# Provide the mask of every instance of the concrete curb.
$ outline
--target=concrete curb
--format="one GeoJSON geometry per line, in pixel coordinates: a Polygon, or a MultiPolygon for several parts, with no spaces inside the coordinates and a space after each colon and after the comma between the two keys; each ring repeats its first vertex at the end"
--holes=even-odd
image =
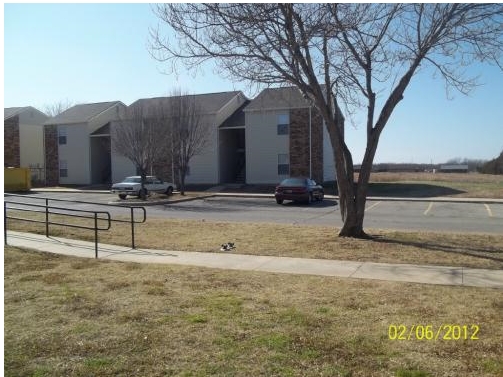
{"type": "MultiPolygon", "coordinates": [[[[123,203],[119,202],[111,202],[108,204],[114,204],[126,206],[131,205],[139,205],[148,206],[162,204],[169,204],[208,198],[215,197],[232,197],[255,198],[262,198],[275,199],[273,194],[225,192],[209,192],[200,196],[183,198],[173,200],[163,199],[154,202],[134,201],[128,201],[123,203]]],[[[462,203],[475,203],[498,204],[503,204],[503,199],[493,198],[463,198],[441,197],[427,197],[423,198],[413,197],[381,197],[369,196],[366,200],[379,201],[400,201],[423,202],[439,202],[462,203]]],[[[90,190],[68,189],[32,189],[31,192],[39,193],[48,192],[75,193],[87,193],[110,194],[110,191],[104,190],[90,190]]],[[[339,200],[339,196],[329,195],[325,195],[325,198],[339,200]]]]}

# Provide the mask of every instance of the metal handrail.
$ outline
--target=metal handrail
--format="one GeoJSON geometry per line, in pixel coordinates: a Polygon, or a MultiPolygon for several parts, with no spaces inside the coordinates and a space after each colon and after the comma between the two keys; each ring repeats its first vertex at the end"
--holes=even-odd
{"type": "Polygon", "coordinates": [[[56,225],[90,230],[94,230],[95,252],[95,258],[98,258],[98,231],[109,230],[111,226],[111,217],[109,212],[103,211],[93,211],[49,206],[46,201],[46,205],[40,205],[36,204],[11,201],[4,201],[4,242],[7,246],[7,219],[22,221],[41,223],[45,223],[46,229],[46,237],[49,237],[49,225],[56,225]],[[50,214],[71,217],[94,219],[94,227],[49,221],[49,216],[50,214]],[[28,212],[45,213],[45,221],[7,215],[7,210],[12,210],[28,212]],[[81,213],[93,214],[93,216],[76,215],[62,212],[51,212],[52,209],[81,213]],[[8,204],[20,204],[26,207],[43,208],[46,210],[42,211],[36,209],[13,207],[8,207],[8,204]],[[98,220],[107,222],[107,227],[98,227],[98,220]],[[107,217],[98,217],[98,215],[104,215],[107,217]]]}
{"type": "MultiPolygon", "coordinates": [[[[131,235],[132,249],[136,249],[135,236],[135,224],[146,223],[146,212],[145,208],[141,206],[137,206],[119,207],[116,205],[111,204],[82,201],[63,199],[59,199],[43,197],[23,195],[16,194],[4,193],[4,196],[28,198],[36,200],[45,200],[47,206],[50,201],[63,202],[81,204],[85,204],[99,206],[104,206],[113,207],[117,209],[122,208],[130,208],[130,216],[129,220],[115,219],[111,218],[110,221],[120,223],[130,223],[131,227],[131,235]],[[138,221],[136,216],[135,218],[135,211],[140,211],[143,216],[138,221]]],[[[25,205],[30,205],[27,203],[19,203],[25,205]]],[[[68,208],[62,208],[65,210],[69,210],[68,208]]]]}
{"type": "Polygon", "coordinates": [[[98,206],[107,206],[117,208],[126,208],[124,207],[119,207],[109,204],[96,203],[74,200],[59,199],[13,194],[3,194],[7,197],[13,197],[28,198],[34,200],[44,200],[46,205],[15,201],[4,201],[4,222],[5,244],[7,244],[7,218],[23,221],[42,223],[46,223],[46,237],[49,237],[49,225],[58,225],[83,229],[90,229],[95,231],[95,241],[96,259],[98,255],[97,241],[98,237],[97,231],[109,230],[112,222],[131,224],[131,247],[136,250],[135,233],[135,224],[140,224],[146,222],[147,218],[147,213],[144,207],[134,206],[129,207],[130,212],[128,220],[116,219],[111,217],[110,212],[104,211],[99,211],[83,210],[72,208],[49,206],[50,201],[80,204],[86,204],[98,206]],[[71,224],[52,222],[48,220],[50,214],[91,219],[95,219],[94,227],[86,227],[71,224]],[[45,221],[7,216],[7,209],[12,210],[31,212],[45,213],[45,221]],[[11,207],[7,208],[7,203],[32,208],[30,209],[19,207],[11,207]],[[105,227],[99,227],[99,221],[105,221],[109,224],[105,227]],[[140,210],[140,217],[134,215],[140,210]],[[69,214],[73,212],[77,212],[80,214],[69,214]],[[41,210],[36,208],[43,208],[46,210],[41,210]]]}

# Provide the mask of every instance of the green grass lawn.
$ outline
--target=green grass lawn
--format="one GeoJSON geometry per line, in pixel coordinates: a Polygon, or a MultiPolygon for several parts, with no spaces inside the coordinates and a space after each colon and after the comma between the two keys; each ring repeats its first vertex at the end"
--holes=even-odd
{"type": "Polygon", "coordinates": [[[75,258],[34,252],[7,247],[4,254],[4,320],[5,376],[354,376],[501,376],[503,372],[503,298],[501,290],[475,288],[438,286],[306,276],[231,271],[175,266],[144,265],[75,258]],[[477,325],[480,329],[477,340],[389,340],[388,329],[391,324],[440,326],[444,324],[477,325]]]}

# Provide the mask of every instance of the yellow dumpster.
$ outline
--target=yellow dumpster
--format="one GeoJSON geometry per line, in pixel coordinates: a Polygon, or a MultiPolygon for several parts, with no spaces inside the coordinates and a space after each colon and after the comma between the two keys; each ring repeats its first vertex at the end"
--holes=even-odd
{"type": "Polygon", "coordinates": [[[4,168],[4,192],[29,191],[31,188],[31,173],[29,168],[4,168]]]}

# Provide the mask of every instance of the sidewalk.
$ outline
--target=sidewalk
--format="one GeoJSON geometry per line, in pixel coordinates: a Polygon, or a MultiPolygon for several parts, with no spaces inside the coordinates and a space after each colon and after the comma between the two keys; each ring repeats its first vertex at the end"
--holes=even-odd
{"type": "MultiPolygon", "coordinates": [[[[392,264],[365,262],[311,259],[265,256],[258,256],[234,254],[231,252],[213,253],[170,251],[143,249],[136,249],[99,243],[99,259],[141,263],[173,264],[235,270],[327,276],[344,278],[369,279],[428,284],[465,286],[495,288],[503,289],[503,270],[493,270],[458,267],[403,264],[392,264]]],[[[78,257],[93,258],[95,251],[93,242],[66,239],[57,237],[49,237],[28,233],[8,231],[7,245],[78,257]]]]}

